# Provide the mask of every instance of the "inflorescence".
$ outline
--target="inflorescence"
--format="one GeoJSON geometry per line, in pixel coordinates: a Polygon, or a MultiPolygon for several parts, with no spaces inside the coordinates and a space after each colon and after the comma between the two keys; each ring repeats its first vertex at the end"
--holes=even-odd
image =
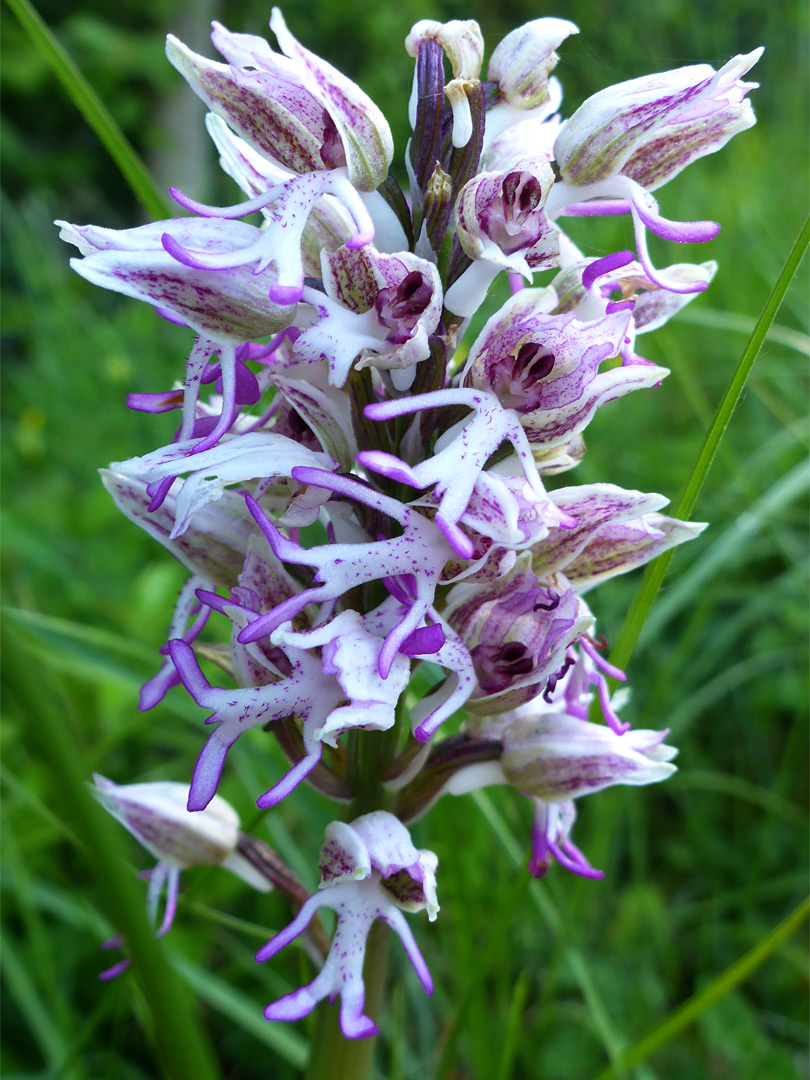
{"type": "Polygon", "coordinates": [[[297,1019],[339,994],[344,1036],[367,1036],[377,1029],[364,1010],[363,960],[368,931],[379,918],[397,933],[427,993],[432,980],[402,912],[436,913],[436,855],[414,847],[407,828],[444,794],[460,795],[488,784],[508,784],[534,804],[529,871],[539,878],[554,862],[584,877],[603,877],[571,839],[576,799],[613,784],[652,784],[674,773],[666,731],[634,730],[620,719],[607,680],[626,677],[606,661],[584,593],[698,534],[704,526],[664,517],[665,498],[603,483],[547,488],[544,480],[577,466],[585,450],[583,433],[598,408],[637,389],[653,390],[668,373],[636,352],[640,335],[657,329],[711,283],[716,264],[653,266],[646,233],[677,242],[709,241],[720,227],[711,221],[673,222],[663,217],[651,192],[755,122],[743,77],[762,51],[735,57],[718,71],[698,64],[620,84],[597,93],[563,122],[555,50],[578,28],[564,19],[540,18],[506,35],[483,70],[483,40],[475,21],[418,22],[405,41],[415,62],[404,192],[390,172],[394,144],[384,115],[355,84],[298,43],[275,8],[270,24],[280,48],[214,24],[212,40],[224,63],[206,59],[169,36],[167,56],[209,108],[208,130],[245,200],[229,208],[209,207],[174,189],[173,197],[190,215],[122,231],[62,223],[62,237],[82,252],[71,265],[89,281],[142,300],[196,335],[181,385],[129,397],[131,409],[181,414],[170,444],[102,471],[104,484],[122,512],[166,547],[191,572],[176,605],[159,669],[142,689],[140,708],[148,710],[181,683],[212,725],[189,784],[123,784],[97,779],[97,797],[159,858],[148,888],[152,918],[166,887],[165,934],[174,915],[180,868],[197,864],[224,864],[257,888],[284,889],[298,914],[256,956],[265,961],[301,933],[321,969],[313,982],[267,1007],[270,1019],[297,1019]],[[274,733],[290,764],[258,797],[259,807],[275,807],[305,780],[349,810],[328,827],[320,856],[321,890],[308,898],[287,868],[239,831],[236,815],[216,792],[233,743],[274,733]],[[582,253],[561,229],[565,218],[618,214],[632,217],[635,249],[595,258],[582,253]],[[469,344],[462,339],[498,274],[507,274],[512,294],[469,344]],[[206,626],[223,628],[231,644],[205,649],[227,673],[224,687],[210,683],[193,647],[206,626]],[[324,905],[338,913],[331,948],[312,919],[324,905]],[[532,289],[533,274],[553,270],[550,285],[532,289]],[[260,227],[238,220],[256,211],[265,219],[260,227]],[[591,719],[595,700],[605,723],[591,719]]]}

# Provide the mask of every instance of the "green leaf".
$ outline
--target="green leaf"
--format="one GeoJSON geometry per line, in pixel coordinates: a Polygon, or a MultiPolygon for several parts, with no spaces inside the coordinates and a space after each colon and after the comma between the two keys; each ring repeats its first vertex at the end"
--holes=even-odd
{"type": "Polygon", "coordinates": [[[303,1067],[307,1059],[307,1042],[295,1031],[285,1024],[267,1021],[256,1002],[204,969],[190,962],[179,954],[173,954],[173,962],[189,986],[193,988],[195,995],[242,1028],[259,1041],[268,1046],[284,1060],[299,1068],[303,1067]]]}
{"type": "MultiPolygon", "coordinates": [[[[624,1040],[613,1024],[603,1000],[591,975],[589,966],[582,954],[572,941],[562,914],[556,906],[548,893],[537,880],[531,879],[529,883],[529,893],[535,905],[558,944],[581,991],[595,1028],[611,1061],[616,1064],[616,1075],[621,1077],[619,1062],[624,1040]]],[[[472,798],[496,835],[515,866],[521,867],[525,861],[525,854],[506,822],[489,797],[481,791],[474,791],[472,798]]]]}
{"type": "Polygon", "coordinates": [[[667,1017],[664,1021],[625,1052],[618,1063],[612,1064],[597,1075],[596,1080],[609,1080],[620,1075],[619,1067],[627,1070],[635,1067],[670,1042],[685,1028],[695,1021],[709,1008],[747,978],[781,945],[794,933],[810,913],[810,898],[807,898],[752,949],[728,968],[699,992],[691,997],[667,1017]]]}
{"type": "MultiPolygon", "coordinates": [[[[717,409],[697,459],[674,512],[675,517],[686,520],[690,517],[718,447],[742,393],[754,363],[810,241],[810,216],[801,229],[759,318],[736,370],[717,409]]],[[[675,550],[671,548],[648,565],[620,631],[610,656],[611,663],[620,668],[626,668],[645,623],[651,611],[675,550]]]]}
{"type": "Polygon", "coordinates": [[[190,995],[170,964],[147,919],[142,893],[123,854],[124,835],[89,794],[83,748],[78,746],[66,720],[62,690],[45,663],[40,663],[34,670],[28,662],[26,635],[17,628],[6,636],[7,704],[36,721],[28,727],[28,737],[36,742],[30,749],[38,753],[51,771],[51,786],[65,812],[71,815],[75,831],[83,846],[113,924],[123,935],[133,962],[132,971],[144,994],[165,1073],[175,1080],[217,1080],[220,1074],[211,1046],[196,1016],[190,995]]]}
{"type": "Polygon", "coordinates": [[[157,220],[171,216],[164,198],[142,161],[109,112],[65,50],[28,0],[6,0],[9,6],[26,32],[69,96],[108,151],[135,195],[151,218],[157,220]]]}
{"type": "Polygon", "coordinates": [[[644,639],[655,637],[671,618],[690,603],[706,584],[724,568],[730,566],[741,550],[772,521],[775,515],[792,501],[805,493],[810,485],[810,462],[802,461],[770,487],[756,502],[736,518],[733,522],[701,555],[667,592],[650,615],[643,629],[644,639]]]}

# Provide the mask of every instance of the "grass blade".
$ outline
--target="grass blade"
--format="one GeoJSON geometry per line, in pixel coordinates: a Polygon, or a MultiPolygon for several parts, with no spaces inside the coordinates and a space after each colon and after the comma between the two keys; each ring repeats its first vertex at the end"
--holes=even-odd
{"type": "Polygon", "coordinates": [[[190,962],[179,954],[173,956],[175,966],[200,999],[249,1033],[255,1039],[271,1049],[282,1059],[301,1069],[306,1064],[308,1053],[308,1042],[287,1024],[267,1021],[254,1001],[219,978],[201,967],[190,962]]]}
{"type": "Polygon", "coordinates": [[[7,0],[8,5],[69,96],[108,151],[131,189],[151,218],[157,220],[171,216],[166,201],[138,155],[114,119],[66,51],[40,16],[29,0],[7,0]]]}
{"type": "Polygon", "coordinates": [[[113,924],[125,937],[134,972],[149,1007],[153,1029],[167,1075],[174,1080],[217,1080],[220,1074],[214,1054],[194,1011],[191,996],[173,969],[147,920],[143,894],[122,853],[122,841],[118,829],[87,791],[87,767],[64,716],[61,689],[44,663],[33,663],[25,647],[25,636],[17,630],[5,635],[6,666],[9,688],[6,698],[24,715],[37,718],[30,731],[39,742],[38,750],[52,771],[52,790],[58,793],[62,805],[70,812],[77,835],[94,870],[113,924]]]}
{"type": "Polygon", "coordinates": [[[64,1055],[64,1048],[58,1028],[48,1011],[29,970],[10,939],[0,934],[0,943],[2,947],[3,975],[10,994],[28,1027],[32,1040],[37,1046],[48,1067],[52,1068],[64,1055]]]}
{"type": "MultiPolygon", "coordinates": [[[[810,898],[808,898],[770,932],[752,949],[733,964],[698,993],[694,995],[667,1017],[664,1021],[625,1052],[618,1064],[626,1070],[634,1068],[668,1043],[685,1028],[699,1018],[704,1012],[748,977],[782,944],[794,933],[810,913],[810,898]]],[[[611,1080],[619,1075],[616,1065],[611,1064],[598,1075],[594,1080],[611,1080]]]]}
{"type": "MultiPolygon", "coordinates": [[[[674,511],[674,516],[685,520],[689,519],[718,447],[740,397],[757,356],[810,241],[810,217],[802,227],[752,333],[738,366],[718,407],[688,481],[674,511]]],[[[648,565],[612,650],[609,661],[620,668],[626,667],[664,579],[675,549],[670,549],[648,565]]]]}
{"type": "MultiPolygon", "coordinates": [[[[622,1076],[620,1060],[624,1040],[615,1028],[582,954],[572,941],[562,915],[541,883],[532,878],[528,884],[530,896],[563,953],[574,977],[580,988],[594,1026],[611,1061],[615,1064],[617,1076],[622,1076]]],[[[506,822],[486,793],[479,790],[472,793],[472,798],[515,865],[527,873],[524,868],[525,854],[506,822]]]]}
{"type": "Polygon", "coordinates": [[[513,1070],[514,1059],[522,1036],[522,1021],[531,985],[531,978],[528,971],[524,969],[519,975],[515,985],[510,1005],[497,1075],[497,1080],[510,1080],[513,1070]]]}
{"type": "Polygon", "coordinates": [[[810,461],[800,462],[788,473],[775,483],[752,505],[740,514],[732,523],[703,553],[666,593],[650,616],[643,630],[646,641],[648,634],[654,638],[674,616],[691,602],[702,587],[725,566],[729,566],[734,555],[739,553],[783,508],[805,493],[810,483],[810,461]]]}

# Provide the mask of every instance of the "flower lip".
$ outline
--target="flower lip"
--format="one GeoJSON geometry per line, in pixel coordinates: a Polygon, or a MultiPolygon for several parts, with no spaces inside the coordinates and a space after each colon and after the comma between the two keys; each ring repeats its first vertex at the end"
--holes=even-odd
{"type": "Polygon", "coordinates": [[[539,180],[531,174],[516,170],[507,174],[502,183],[500,197],[487,215],[482,215],[485,230],[491,239],[507,256],[536,242],[546,226],[544,218],[534,220],[535,212],[543,204],[543,191],[539,180]]]}
{"type": "Polygon", "coordinates": [[[512,409],[520,414],[530,413],[540,406],[543,396],[543,388],[538,385],[540,381],[552,372],[555,362],[554,354],[543,345],[539,343],[529,341],[523,343],[512,356],[507,358],[503,365],[497,371],[492,385],[492,389],[504,407],[512,409]]]}

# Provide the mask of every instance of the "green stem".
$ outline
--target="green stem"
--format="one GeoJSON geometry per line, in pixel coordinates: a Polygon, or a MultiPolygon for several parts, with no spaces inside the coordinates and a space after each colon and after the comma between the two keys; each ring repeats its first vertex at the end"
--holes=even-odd
{"type": "MultiPolygon", "coordinates": [[[[325,1001],[319,1005],[305,1080],[367,1080],[373,1067],[376,1036],[360,1039],[345,1039],[339,1028],[339,1003],[331,1004],[325,1001]]],[[[383,1002],[390,938],[389,928],[379,921],[373,924],[368,940],[363,974],[366,991],[365,1013],[377,1021],[383,1002]]]]}
{"type": "MultiPolygon", "coordinates": [[[[318,1007],[305,1080],[366,1080],[373,1068],[376,1037],[345,1039],[339,1027],[339,1005],[323,1001],[318,1007]]],[[[346,816],[349,820],[387,805],[382,780],[395,755],[397,742],[397,725],[387,732],[347,732],[347,781],[355,795],[346,816]]],[[[373,924],[367,940],[363,977],[366,992],[364,1012],[376,1021],[383,1005],[390,934],[386,925],[378,921],[373,924]]]]}

